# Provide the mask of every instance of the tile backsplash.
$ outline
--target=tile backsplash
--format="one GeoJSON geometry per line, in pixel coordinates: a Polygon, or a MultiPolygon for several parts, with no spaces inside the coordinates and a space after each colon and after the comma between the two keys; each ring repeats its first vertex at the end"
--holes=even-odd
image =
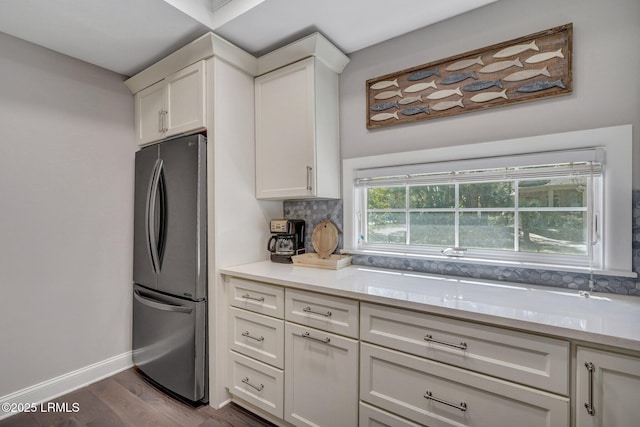
{"type": "MultiPolygon", "coordinates": [[[[589,291],[589,274],[575,273],[484,265],[394,257],[359,255],[354,255],[352,263],[358,265],[464,277],[512,282],[589,291]]],[[[343,225],[342,200],[305,200],[303,201],[284,201],[284,217],[290,219],[295,218],[304,219],[307,224],[305,247],[308,252],[313,252],[311,237],[314,227],[324,219],[330,219],[340,231],[343,225]]],[[[640,278],[630,278],[595,275],[595,291],[629,295],[640,296],[640,278]]],[[[632,242],[633,272],[640,273],[640,190],[634,190],[633,195],[632,233],[633,237],[632,242]]],[[[341,234],[337,251],[343,248],[341,234]]]]}
{"type": "Polygon", "coordinates": [[[343,247],[342,231],[343,223],[343,209],[342,200],[315,200],[305,201],[284,201],[284,218],[289,219],[305,219],[307,230],[305,238],[305,248],[306,252],[315,252],[312,245],[311,239],[314,228],[323,220],[328,219],[336,226],[339,231],[339,239],[336,251],[339,252],[343,247]]]}

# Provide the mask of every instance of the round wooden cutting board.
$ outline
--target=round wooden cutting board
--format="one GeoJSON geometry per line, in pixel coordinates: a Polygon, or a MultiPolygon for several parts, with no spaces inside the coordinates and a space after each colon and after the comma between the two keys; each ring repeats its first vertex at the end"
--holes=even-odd
{"type": "Polygon", "coordinates": [[[312,234],[312,244],[315,251],[321,259],[327,259],[336,250],[338,243],[338,231],[334,224],[333,225],[329,219],[325,219],[316,226],[312,234]]]}

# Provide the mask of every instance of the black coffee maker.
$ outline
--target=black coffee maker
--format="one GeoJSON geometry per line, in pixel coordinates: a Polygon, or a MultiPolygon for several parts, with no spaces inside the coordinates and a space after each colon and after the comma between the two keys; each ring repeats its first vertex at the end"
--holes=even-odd
{"type": "Polygon", "coordinates": [[[272,235],[268,242],[267,248],[271,253],[270,257],[272,262],[287,263],[293,263],[291,257],[295,255],[305,254],[305,247],[304,243],[305,235],[305,221],[298,219],[277,219],[270,221],[270,230],[272,235]]]}

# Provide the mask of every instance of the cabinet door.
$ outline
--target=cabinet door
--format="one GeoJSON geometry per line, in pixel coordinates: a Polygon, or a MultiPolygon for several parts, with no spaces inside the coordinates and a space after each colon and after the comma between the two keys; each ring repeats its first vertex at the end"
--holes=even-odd
{"type": "Polygon", "coordinates": [[[171,75],[166,78],[166,108],[167,112],[166,123],[166,137],[195,130],[205,127],[205,78],[204,61],[200,61],[171,75]]]}
{"type": "Polygon", "coordinates": [[[569,343],[566,341],[487,326],[407,310],[381,306],[375,304],[361,303],[361,339],[375,344],[471,370],[564,395],[569,395],[569,343]]]}
{"type": "Polygon", "coordinates": [[[162,139],[164,134],[164,104],[165,84],[163,80],[139,92],[135,96],[136,136],[139,144],[143,144],[162,139]]]}
{"type": "Polygon", "coordinates": [[[229,345],[231,349],[237,352],[254,358],[260,361],[274,366],[281,369],[284,367],[284,322],[280,320],[232,307],[230,308],[229,335],[229,345]]]}
{"type": "Polygon", "coordinates": [[[569,399],[545,392],[429,360],[380,347],[361,343],[360,396],[363,401],[421,424],[431,427],[478,427],[482,426],[499,427],[566,427],[569,423],[569,399]]]}
{"type": "Polygon", "coordinates": [[[256,160],[256,194],[258,198],[271,199],[313,196],[315,187],[313,176],[315,172],[315,156],[314,149],[315,141],[314,58],[308,58],[259,77],[255,80],[256,160]]]}
{"type": "Polygon", "coordinates": [[[329,295],[325,295],[293,289],[287,289],[285,295],[285,319],[300,324],[358,339],[359,301],[329,295]]]}
{"type": "Polygon", "coordinates": [[[260,409],[279,418],[282,418],[283,412],[283,371],[259,362],[230,350],[229,355],[231,364],[227,380],[227,386],[230,392],[260,409]]]}
{"type": "Polygon", "coordinates": [[[359,427],[420,427],[419,425],[410,421],[362,402],[361,401],[359,409],[359,427]]]}
{"type": "Polygon", "coordinates": [[[284,316],[284,288],[277,286],[245,279],[234,277],[229,278],[230,287],[229,300],[230,305],[258,313],[282,319],[284,316]]]}
{"type": "Polygon", "coordinates": [[[322,331],[285,322],[285,420],[297,426],[333,427],[338,426],[356,426],[358,422],[358,346],[357,341],[322,331]]]}
{"type": "Polygon", "coordinates": [[[577,353],[576,413],[576,426],[585,427],[622,427],[638,425],[640,418],[640,409],[638,393],[640,389],[640,359],[633,357],[579,347],[577,353]],[[587,407],[590,403],[591,410],[587,407]]]}

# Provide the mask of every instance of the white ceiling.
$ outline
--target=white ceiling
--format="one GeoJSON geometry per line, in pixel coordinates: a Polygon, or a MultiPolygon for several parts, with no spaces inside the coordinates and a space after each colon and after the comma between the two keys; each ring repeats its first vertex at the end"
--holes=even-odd
{"type": "Polygon", "coordinates": [[[148,0],[0,0],[0,31],[127,76],[131,76],[208,31],[212,31],[256,56],[263,54],[318,30],[347,54],[493,2],[498,0],[447,0],[438,2],[421,0],[148,0]]]}

